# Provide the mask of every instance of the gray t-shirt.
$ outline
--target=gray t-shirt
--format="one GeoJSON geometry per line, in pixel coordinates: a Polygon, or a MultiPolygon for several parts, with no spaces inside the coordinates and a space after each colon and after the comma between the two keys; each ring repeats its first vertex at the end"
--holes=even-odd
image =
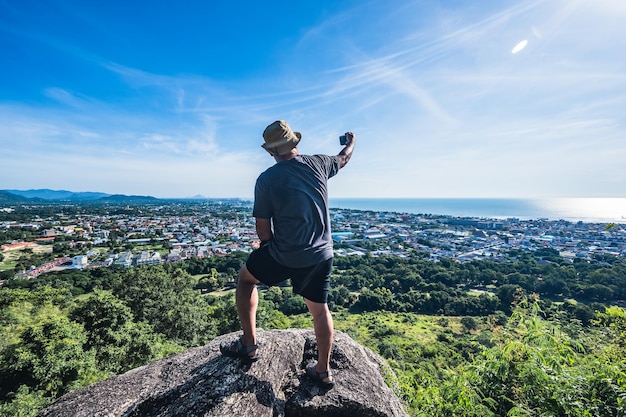
{"type": "Polygon", "coordinates": [[[269,245],[270,255],[279,263],[287,267],[300,268],[308,267],[333,257],[333,253],[328,203],[327,180],[339,171],[339,160],[338,156],[318,155],[300,155],[292,159],[278,162],[260,175],[256,182],[253,216],[257,218],[272,218],[274,236],[269,245]]]}

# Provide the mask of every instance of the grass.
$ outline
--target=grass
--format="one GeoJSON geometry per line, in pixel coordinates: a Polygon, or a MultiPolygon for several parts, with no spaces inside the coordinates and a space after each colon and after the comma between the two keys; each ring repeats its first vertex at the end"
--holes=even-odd
{"type": "Polygon", "coordinates": [[[21,255],[21,250],[15,250],[11,251],[7,251],[2,253],[4,257],[3,261],[0,264],[0,270],[13,270],[17,264],[18,259],[21,255]]]}
{"type": "MultiPolygon", "coordinates": [[[[372,313],[355,314],[343,313],[335,314],[335,328],[348,334],[356,340],[370,347],[380,346],[383,341],[403,349],[411,349],[411,346],[425,346],[434,344],[437,340],[437,335],[445,329],[439,322],[440,317],[420,315],[411,313],[374,312],[372,313]]],[[[447,318],[447,324],[446,328],[457,334],[462,334],[462,327],[457,318],[447,318]]]]}
{"type": "MultiPolygon", "coordinates": [[[[456,337],[461,337],[466,333],[458,317],[448,317],[421,315],[413,313],[376,312],[353,314],[345,310],[333,311],[334,329],[346,333],[356,341],[380,354],[384,353],[385,346],[396,346],[400,352],[410,352],[414,355],[421,355],[423,351],[438,344],[438,336],[443,333],[447,333],[456,337]]],[[[305,313],[288,317],[288,326],[293,328],[304,327],[313,327],[309,314],[305,313]]]]}
{"type": "Polygon", "coordinates": [[[470,289],[467,293],[468,295],[478,297],[483,294],[485,294],[491,296],[495,296],[496,294],[490,291],[479,290],[475,289],[470,289]]]}
{"type": "MultiPolygon", "coordinates": [[[[24,249],[17,250],[12,250],[1,252],[4,257],[3,262],[0,262],[0,271],[13,270],[16,266],[19,259],[23,254],[24,249]]],[[[51,253],[53,249],[52,245],[35,245],[27,249],[31,249],[34,254],[41,253],[51,253]]]]}
{"type": "Polygon", "coordinates": [[[5,256],[5,259],[1,262],[0,263],[0,271],[13,270],[14,270],[17,264],[17,259],[13,260],[8,260],[5,256]]]}
{"type": "Polygon", "coordinates": [[[225,289],[208,293],[209,294],[213,296],[219,297],[227,295],[232,293],[233,295],[235,291],[235,289],[233,288],[231,289],[225,289]]]}

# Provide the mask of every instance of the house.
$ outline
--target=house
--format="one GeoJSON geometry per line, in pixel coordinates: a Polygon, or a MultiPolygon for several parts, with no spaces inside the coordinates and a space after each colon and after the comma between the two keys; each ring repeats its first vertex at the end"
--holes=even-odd
{"type": "Polygon", "coordinates": [[[364,235],[365,239],[373,240],[378,239],[382,239],[388,237],[378,229],[369,229],[364,232],[364,235]]]}
{"type": "Polygon", "coordinates": [[[142,251],[135,260],[135,265],[139,266],[144,265],[159,265],[162,261],[161,255],[157,252],[152,253],[152,254],[148,251],[142,251]]]}
{"type": "Polygon", "coordinates": [[[72,257],[72,268],[81,269],[87,267],[88,263],[88,257],[85,255],[80,255],[72,257]]]}
{"type": "Polygon", "coordinates": [[[121,266],[128,268],[132,266],[133,256],[131,252],[122,252],[114,262],[114,265],[121,266]]]}

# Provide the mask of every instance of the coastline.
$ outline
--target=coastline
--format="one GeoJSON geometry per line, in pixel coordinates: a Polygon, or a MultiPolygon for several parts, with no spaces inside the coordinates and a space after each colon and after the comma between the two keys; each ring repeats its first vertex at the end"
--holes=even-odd
{"type": "Polygon", "coordinates": [[[563,220],[571,222],[598,223],[621,223],[626,224],[626,198],[559,198],[537,199],[499,198],[329,198],[329,205],[330,209],[347,209],[371,211],[439,215],[458,217],[489,218],[496,219],[517,218],[521,220],[547,219],[552,220],[563,220]]]}

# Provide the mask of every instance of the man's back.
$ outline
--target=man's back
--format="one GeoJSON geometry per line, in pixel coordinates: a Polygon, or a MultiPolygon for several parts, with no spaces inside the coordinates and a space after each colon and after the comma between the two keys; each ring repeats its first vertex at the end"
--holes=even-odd
{"type": "Polygon", "coordinates": [[[339,171],[339,161],[337,156],[317,155],[299,155],[294,158],[277,162],[258,177],[255,189],[255,202],[253,216],[272,219],[275,234],[270,244],[270,253],[280,264],[298,268],[310,266],[332,257],[332,247],[328,206],[327,180],[339,171]]]}

